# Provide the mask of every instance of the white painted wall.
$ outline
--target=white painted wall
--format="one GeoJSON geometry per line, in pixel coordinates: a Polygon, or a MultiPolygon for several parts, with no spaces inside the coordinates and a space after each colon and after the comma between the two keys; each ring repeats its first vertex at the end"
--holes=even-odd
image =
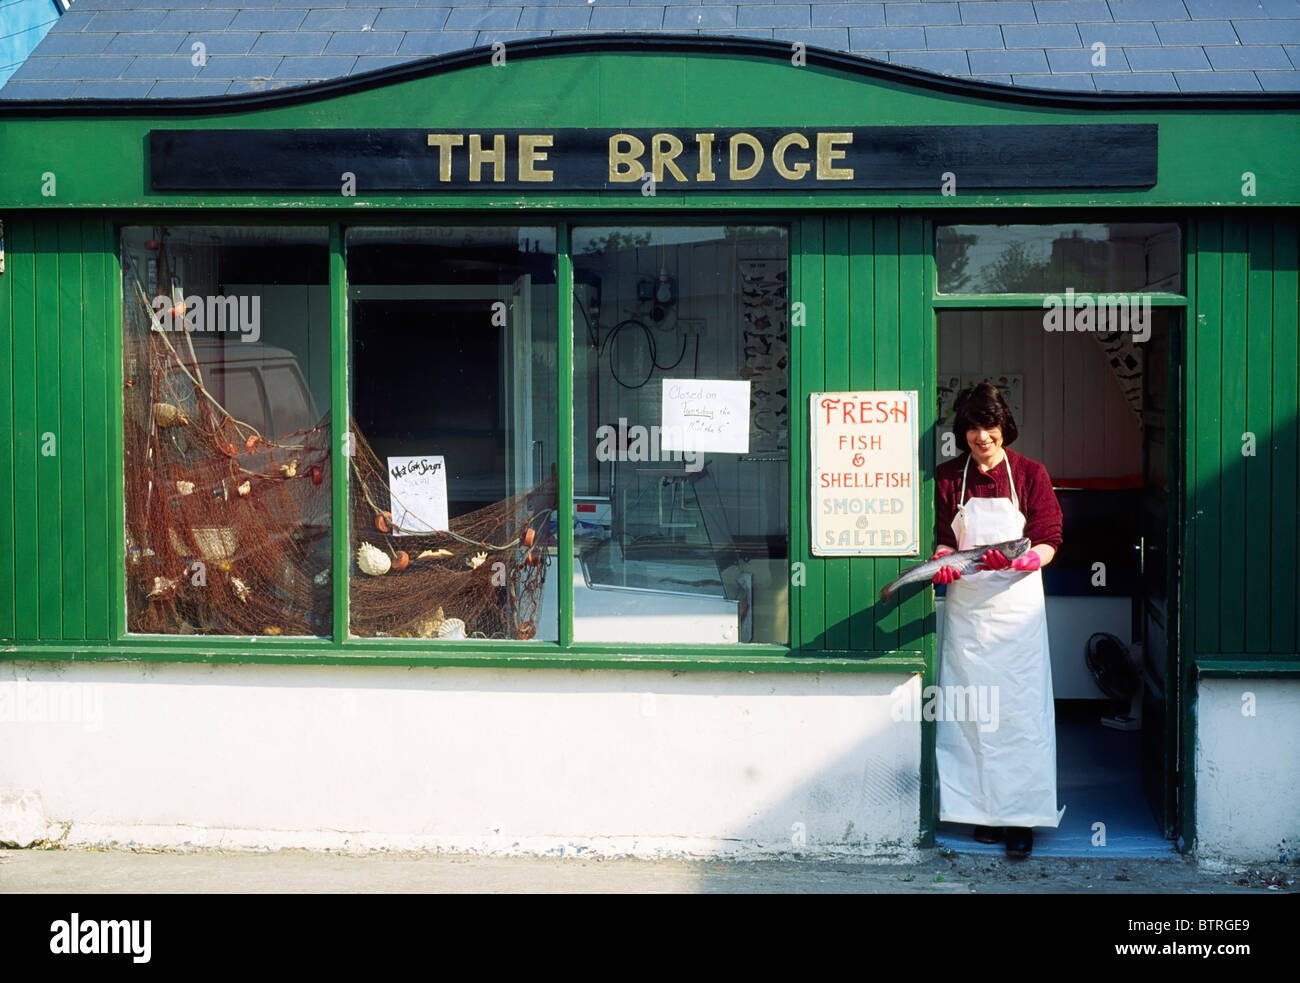
{"type": "Polygon", "coordinates": [[[0,842],[35,823],[67,844],[121,843],[268,848],[453,849],[490,852],[748,854],[790,852],[806,837],[803,853],[911,856],[918,832],[920,732],[918,723],[892,721],[891,692],[920,684],[917,676],[868,674],[774,674],[496,669],[9,663],[0,666],[0,842]]]}
{"type": "Polygon", "coordinates": [[[1300,680],[1229,679],[1208,678],[1198,682],[1197,737],[1195,748],[1197,857],[1210,861],[1277,861],[1280,854],[1296,856],[1300,838],[1300,680]]]}

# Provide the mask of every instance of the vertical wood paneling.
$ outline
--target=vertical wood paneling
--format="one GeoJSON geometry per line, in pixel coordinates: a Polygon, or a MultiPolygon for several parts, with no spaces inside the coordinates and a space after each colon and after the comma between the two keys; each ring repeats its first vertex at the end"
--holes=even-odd
{"type": "MultiPolygon", "coordinates": [[[[1254,218],[1247,226],[1249,254],[1246,285],[1244,356],[1246,390],[1245,429],[1255,434],[1258,448],[1254,457],[1242,458],[1245,500],[1250,504],[1242,512],[1245,535],[1237,551],[1243,554],[1244,605],[1251,615],[1245,618],[1243,650],[1254,653],[1268,652],[1270,643],[1270,619],[1263,605],[1274,572],[1270,569],[1276,547],[1271,541],[1271,470],[1276,456],[1272,444],[1274,426],[1272,381],[1273,305],[1273,223],[1266,218],[1254,218]]],[[[1286,394],[1276,393],[1280,404],[1286,394]]]]}
{"type": "MultiPolygon", "coordinates": [[[[919,461],[933,461],[933,438],[935,410],[931,342],[934,315],[928,304],[925,284],[928,251],[921,216],[912,213],[899,216],[899,279],[898,283],[899,315],[895,337],[897,341],[890,377],[880,377],[880,387],[917,390],[919,461]]],[[[885,626],[893,635],[890,648],[920,650],[925,627],[933,608],[931,592],[922,590],[905,597],[885,626]]],[[[933,519],[932,482],[926,480],[929,469],[921,466],[917,473],[922,488],[917,500],[920,559],[926,559],[933,519]]],[[[877,580],[873,587],[877,590],[915,560],[909,559],[874,560],[877,580]]]]}
{"type": "MultiPolygon", "coordinates": [[[[15,634],[14,550],[13,529],[14,503],[13,487],[14,455],[13,385],[14,322],[13,317],[13,275],[0,275],[0,639],[12,639],[15,634]]],[[[6,232],[11,241],[17,230],[16,224],[11,220],[6,223],[6,232]]]]}
{"type": "Polygon", "coordinates": [[[1222,376],[1221,431],[1219,488],[1222,512],[1221,519],[1218,564],[1220,577],[1219,602],[1220,606],[1219,643],[1227,651],[1242,651],[1245,640],[1245,543],[1243,539],[1246,506],[1246,458],[1242,455],[1243,436],[1249,428],[1246,412],[1246,372],[1245,355],[1247,306],[1248,236],[1245,222],[1232,217],[1225,223],[1223,247],[1222,328],[1221,364],[1222,376]]]}
{"type": "Polygon", "coordinates": [[[797,446],[798,472],[793,501],[798,503],[795,518],[802,547],[796,555],[804,564],[804,587],[794,587],[796,604],[799,609],[799,646],[807,648],[824,648],[826,615],[824,560],[812,557],[809,547],[810,519],[808,512],[810,481],[808,393],[825,390],[825,359],[823,342],[826,325],[825,297],[827,290],[825,254],[826,242],[824,223],[820,216],[808,216],[800,221],[800,252],[795,254],[795,263],[800,271],[799,284],[791,302],[804,304],[806,322],[803,327],[792,328],[792,344],[798,338],[799,360],[798,384],[792,390],[792,409],[798,409],[798,417],[792,415],[793,448],[797,446]]]}
{"type": "MultiPolygon", "coordinates": [[[[79,639],[85,635],[85,509],[84,482],[85,427],[82,384],[84,347],[87,327],[84,317],[83,248],[81,219],[75,215],[59,219],[57,226],[59,253],[58,318],[55,328],[60,338],[57,394],[59,399],[58,453],[59,475],[60,529],[57,556],[61,563],[60,625],[57,637],[79,639]]],[[[101,364],[98,370],[102,373],[108,368],[101,364]]]]}
{"type": "MultiPolygon", "coordinates": [[[[850,290],[849,349],[850,374],[848,390],[866,390],[874,387],[879,352],[873,331],[876,285],[873,268],[875,224],[870,216],[856,215],[850,221],[848,282],[850,290]]],[[[851,587],[851,608],[850,647],[856,650],[870,650],[874,644],[874,618],[877,598],[873,571],[867,567],[867,561],[853,560],[850,565],[851,587]]]]}
{"type": "MultiPolygon", "coordinates": [[[[824,358],[824,389],[831,391],[848,390],[850,382],[850,298],[853,286],[849,281],[849,218],[845,214],[825,218],[825,268],[826,284],[823,346],[824,358]]],[[[850,621],[852,614],[850,572],[853,561],[848,558],[829,558],[825,562],[826,649],[848,650],[850,646],[850,621]]]]}
{"type": "Polygon", "coordinates": [[[39,452],[36,405],[37,379],[36,350],[36,223],[24,221],[16,224],[11,235],[7,233],[6,260],[7,276],[12,276],[14,340],[12,370],[14,434],[13,487],[13,518],[15,621],[15,639],[29,640],[39,638],[39,593],[34,560],[38,554],[37,525],[37,483],[39,452]]]}
{"type": "Polygon", "coordinates": [[[1300,299],[1297,266],[1297,223],[1278,221],[1273,253],[1275,276],[1272,313],[1273,458],[1271,475],[1272,539],[1276,549],[1275,568],[1279,568],[1269,580],[1269,607],[1272,622],[1271,651],[1279,653],[1296,652],[1300,635],[1300,573],[1295,566],[1300,540],[1297,515],[1300,510],[1300,336],[1300,299]]]}
{"type": "Polygon", "coordinates": [[[117,272],[109,239],[112,229],[104,220],[86,218],[83,224],[84,252],[81,289],[85,304],[82,336],[84,347],[82,374],[84,437],[85,592],[84,611],[84,637],[101,640],[112,638],[110,591],[115,566],[121,564],[121,557],[112,547],[110,521],[117,498],[114,490],[121,484],[121,469],[110,449],[110,417],[106,411],[111,379],[116,379],[119,370],[111,357],[110,333],[118,333],[120,316],[117,312],[117,272]]]}
{"type": "MultiPolygon", "coordinates": [[[[874,375],[868,388],[877,389],[896,388],[898,377],[900,306],[899,220],[896,214],[875,216],[875,249],[873,267],[875,286],[873,318],[859,327],[871,334],[877,350],[874,375]]],[[[871,648],[878,651],[886,651],[896,648],[900,615],[895,611],[872,612],[882,617],[874,623],[871,648]]],[[[883,579],[889,572],[898,570],[898,561],[891,559],[865,559],[857,561],[872,572],[872,591],[876,591],[888,581],[883,579]]],[[[918,280],[912,289],[923,290],[923,282],[918,280]]]]}
{"type": "Polygon", "coordinates": [[[38,222],[36,229],[36,389],[37,497],[35,514],[38,541],[36,551],[28,558],[37,578],[39,597],[38,630],[40,639],[60,639],[62,634],[62,569],[60,463],[64,436],[61,432],[59,297],[59,240],[56,220],[38,222]],[[53,436],[53,456],[43,453],[49,446],[47,434],[53,436]]]}

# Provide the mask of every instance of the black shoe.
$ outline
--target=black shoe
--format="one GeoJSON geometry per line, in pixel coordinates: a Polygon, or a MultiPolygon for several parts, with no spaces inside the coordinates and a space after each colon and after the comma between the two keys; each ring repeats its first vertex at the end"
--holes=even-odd
{"type": "Polygon", "coordinates": [[[1033,838],[1031,829],[1022,827],[1007,827],[1006,832],[1006,856],[1013,858],[1024,858],[1030,856],[1032,849],[1033,838]]]}
{"type": "Polygon", "coordinates": [[[975,825],[973,828],[973,837],[975,841],[982,843],[989,844],[996,843],[1002,840],[1003,836],[1003,828],[975,825]]]}

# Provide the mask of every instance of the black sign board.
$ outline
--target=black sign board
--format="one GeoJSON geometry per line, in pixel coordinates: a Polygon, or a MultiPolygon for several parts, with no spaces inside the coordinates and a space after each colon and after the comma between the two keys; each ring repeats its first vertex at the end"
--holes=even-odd
{"type": "Polygon", "coordinates": [[[1054,125],[699,128],[437,130],[431,129],[154,130],[150,132],[150,187],[156,191],[276,191],[354,194],[453,191],[627,191],[647,195],[661,191],[956,190],[1036,188],[1142,188],[1154,186],[1157,176],[1157,126],[1153,124],[1054,125]]]}

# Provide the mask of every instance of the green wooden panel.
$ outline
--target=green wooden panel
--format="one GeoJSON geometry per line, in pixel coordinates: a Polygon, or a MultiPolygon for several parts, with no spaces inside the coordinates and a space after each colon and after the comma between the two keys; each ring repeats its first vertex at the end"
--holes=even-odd
{"type": "Polygon", "coordinates": [[[47,218],[36,225],[36,363],[35,382],[37,469],[35,521],[37,532],[37,547],[28,562],[35,573],[39,593],[38,632],[41,639],[59,639],[62,635],[62,560],[60,480],[64,435],[61,431],[59,288],[59,246],[58,227],[53,218],[47,218]]]}
{"type": "MultiPolygon", "coordinates": [[[[12,639],[15,635],[14,552],[13,526],[14,506],[13,472],[14,468],[13,379],[14,326],[13,315],[13,275],[0,275],[0,639],[12,639]]],[[[15,224],[11,219],[5,228],[11,239],[16,230],[15,224]]]]}
{"type": "MultiPolygon", "coordinates": [[[[787,565],[789,636],[787,642],[793,649],[803,637],[801,595],[804,587],[796,585],[795,573],[806,568],[810,527],[805,497],[798,492],[805,482],[808,457],[805,438],[808,424],[806,401],[796,397],[796,382],[802,378],[802,347],[795,339],[802,339],[804,328],[796,325],[795,314],[802,309],[793,306],[803,292],[804,275],[801,261],[804,237],[804,224],[798,220],[790,223],[789,253],[790,261],[790,283],[787,301],[790,314],[790,331],[789,468],[790,526],[788,530],[789,550],[787,565]]],[[[804,575],[801,571],[799,583],[802,584],[804,575]]]]}
{"type": "MultiPolygon", "coordinates": [[[[85,333],[81,218],[74,214],[61,218],[57,225],[59,252],[58,315],[57,332],[60,339],[57,395],[59,399],[58,445],[60,521],[59,548],[56,555],[61,562],[60,630],[57,637],[65,639],[83,639],[85,630],[85,566],[84,435],[82,371],[85,333]]],[[[98,366],[101,375],[107,366],[98,366]]]]}
{"type": "MultiPolygon", "coordinates": [[[[850,297],[854,285],[848,279],[849,261],[849,216],[836,215],[825,218],[825,301],[824,334],[822,338],[824,361],[824,389],[828,391],[844,391],[850,387],[850,297]]],[[[843,651],[851,648],[850,621],[853,611],[851,598],[850,569],[854,561],[848,558],[837,557],[821,560],[825,573],[825,648],[843,651]]]]}
{"type": "Polygon", "coordinates": [[[800,353],[798,379],[792,378],[792,405],[799,413],[791,419],[791,453],[799,460],[799,479],[791,490],[791,501],[800,504],[792,517],[798,519],[798,534],[801,547],[792,557],[803,564],[804,586],[792,588],[800,613],[799,622],[800,634],[794,641],[799,648],[818,649],[825,647],[826,604],[824,562],[812,555],[809,547],[810,521],[807,503],[811,486],[809,439],[808,393],[825,390],[825,360],[822,340],[826,322],[826,231],[821,216],[810,216],[801,220],[801,253],[796,259],[800,269],[798,291],[792,295],[792,304],[802,304],[806,322],[803,327],[792,327],[800,353]]]}
{"type": "Polygon", "coordinates": [[[13,488],[14,511],[13,516],[15,623],[15,638],[34,639],[39,637],[39,598],[35,562],[38,552],[37,529],[37,483],[39,444],[36,415],[36,284],[35,221],[15,222],[11,233],[7,231],[6,257],[7,277],[12,277],[14,336],[12,370],[14,437],[13,488]]]}
{"type": "Polygon", "coordinates": [[[1191,337],[1198,386],[1188,397],[1196,406],[1196,429],[1189,434],[1188,447],[1189,466],[1188,490],[1195,503],[1188,513],[1196,520],[1189,564],[1197,570],[1195,602],[1195,651],[1219,652],[1219,573],[1218,564],[1220,516],[1219,482],[1223,327],[1223,220],[1208,219],[1198,223],[1197,310],[1191,337]]]}
{"type": "MultiPolygon", "coordinates": [[[[855,215],[851,222],[849,244],[850,249],[848,279],[850,297],[849,322],[851,328],[849,357],[850,377],[847,388],[853,390],[869,390],[874,388],[877,351],[874,312],[877,285],[874,278],[873,257],[875,249],[875,221],[871,215],[855,215]]],[[[875,642],[874,627],[877,597],[873,572],[866,561],[854,558],[851,562],[851,648],[861,650],[871,650],[875,642]]]]}
{"type": "MultiPolygon", "coordinates": [[[[935,329],[934,315],[927,303],[926,279],[928,247],[924,237],[924,224],[919,213],[899,215],[899,302],[900,308],[897,388],[918,390],[919,461],[933,461],[932,433],[934,428],[935,400],[931,388],[935,374],[930,341],[935,329]]],[[[932,592],[924,589],[906,597],[898,607],[898,634],[892,647],[921,652],[933,607],[932,592]]],[[[918,499],[918,540],[923,559],[928,557],[933,520],[932,469],[923,466],[917,470],[922,492],[918,499]]],[[[895,577],[901,568],[918,561],[909,558],[895,561],[877,561],[876,568],[883,585],[884,577],[895,577]]]]}
{"type": "Polygon", "coordinates": [[[1246,280],[1245,335],[1246,429],[1257,437],[1256,455],[1243,458],[1246,502],[1250,503],[1243,513],[1244,537],[1240,549],[1245,565],[1243,583],[1245,609],[1251,613],[1243,622],[1245,652],[1268,652],[1270,644],[1270,618],[1264,606],[1273,572],[1270,568],[1276,546],[1272,542],[1271,474],[1277,460],[1273,446],[1273,398],[1271,369],[1273,334],[1273,221],[1265,216],[1256,216],[1247,223],[1249,258],[1246,280]]]}
{"type": "Polygon", "coordinates": [[[1297,234],[1300,228],[1295,220],[1280,219],[1276,222],[1273,255],[1274,281],[1272,315],[1271,387],[1274,398],[1272,428],[1272,540],[1274,551],[1274,569],[1269,580],[1267,598],[1272,621],[1271,652],[1296,653],[1300,636],[1297,620],[1300,609],[1300,574],[1296,560],[1300,539],[1297,516],[1300,511],[1300,311],[1297,234]]]}
{"type": "Polygon", "coordinates": [[[1221,428],[1220,473],[1219,603],[1221,608],[1219,634],[1220,650],[1241,650],[1244,644],[1244,625],[1246,604],[1245,569],[1246,470],[1248,459],[1242,453],[1244,433],[1249,429],[1246,409],[1246,334],[1248,251],[1247,225],[1244,221],[1230,218],[1225,222],[1223,247],[1221,428]]]}
{"type": "MultiPolygon", "coordinates": [[[[877,288],[874,296],[873,335],[877,350],[871,389],[895,388],[898,383],[898,363],[900,320],[900,299],[899,220],[896,214],[878,216],[876,221],[873,275],[877,288]]],[[[893,649],[897,644],[899,616],[893,605],[886,610],[873,610],[872,650],[882,651],[893,649]]],[[[892,559],[865,559],[858,562],[871,574],[870,589],[875,593],[897,573],[899,561],[892,559]]],[[[915,286],[919,291],[923,286],[919,280],[915,286]]]]}
{"type": "Polygon", "coordinates": [[[120,317],[113,302],[117,268],[110,249],[111,226],[102,218],[87,215],[83,220],[83,260],[81,290],[84,301],[82,340],[84,345],[81,386],[83,394],[84,448],[84,517],[85,569],[84,638],[104,641],[112,637],[110,594],[115,566],[121,564],[121,554],[113,548],[110,521],[117,510],[115,488],[121,484],[121,465],[110,449],[110,379],[116,379],[118,373],[110,353],[110,333],[118,333],[120,317]]]}

